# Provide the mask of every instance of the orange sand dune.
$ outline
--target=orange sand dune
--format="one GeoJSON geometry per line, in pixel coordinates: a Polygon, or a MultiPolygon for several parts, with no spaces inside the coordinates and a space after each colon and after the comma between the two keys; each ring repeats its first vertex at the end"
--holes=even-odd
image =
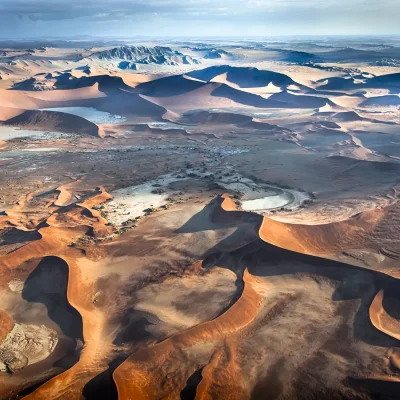
{"type": "Polygon", "coordinates": [[[384,218],[385,214],[383,210],[367,211],[358,216],[351,219],[340,222],[323,225],[311,225],[289,224],[277,221],[264,217],[260,230],[260,237],[264,240],[279,247],[285,248],[289,250],[305,254],[317,255],[328,254],[340,250],[345,250],[347,246],[351,246],[361,241],[366,231],[371,230],[384,218]]]}
{"type": "Polygon", "coordinates": [[[62,253],[68,246],[87,233],[89,227],[82,225],[71,228],[49,227],[39,229],[38,232],[42,238],[36,241],[31,242],[14,252],[4,255],[0,257],[0,265],[4,268],[16,268],[23,263],[33,258],[41,258],[47,256],[51,256],[57,253],[62,253]]]}
{"type": "Polygon", "coordinates": [[[152,81],[156,79],[158,79],[164,76],[164,74],[158,75],[160,74],[153,74],[133,73],[129,73],[129,74],[122,72],[112,72],[112,75],[121,77],[126,84],[132,87],[135,87],[140,84],[152,81]]]}
{"type": "Polygon", "coordinates": [[[71,74],[65,73],[62,77],[58,79],[57,86],[58,90],[68,90],[82,88],[88,88],[93,87],[96,85],[101,92],[106,92],[106,93],[121,89],[129,91],[133,88],[129,87],[120,76],[114,76],[106,74],[99,75],[85,76],[79,78],[71,79],[71,74]]]}
{"type": "Polygon", "coordinates": [[[188,93],[201,88],[206,84],[200,81],[189,79],[184,76],[180,75],[171,76],[140,84],[136,88],[138,92],[151,97],[169,97],[183,94],[188,93]]]}
{"type": "Polygon", "coordinates": [[[37,213],[33,212],[29,213],[24,209],[25,207],[35,195],[34,193],[28,193],[21,201],[16,202],[15,206],[5,211],[5,215],[0,217],[0,229],[3,229],[7,227],[15,227],[23,231],[35,230],[37,226],[43,221],[43,217],[37,213]]]}
{"type": "Polygon", "coordinates": [[[67,183],[62,185],[56,189],[58,193],[57,199],[54,203],[55,206],[61,207],[66,206],[74,202],[74,188],[81,183],[83,179],[79,179],[72,182],[67,183]]]}
{"type": "MultiPolygon", "coordinates": [[[[47,224],[54,227],[68,227],[84,225],[91,226],[96,237],[104,237],[111,234],[111,228],[106,226],[107,220],[101,216],[101,212],[97,210],[92,209],[92,207],[105,201],[111,198],[111,195],[105,191],[104,187],[99,187],[98,189],[90,193],[88,198],[84,199],[82,203],[75,203],[76,207],[72,208],[68,213],[53,213],[46,221],[47,224]]],[[[74,192],[69,192],[79,181],[78,181],[58,187],[59,195],[53,205],[61,205],[63,207],[70,205],[74,196],[74,192]]]]}
{"type": "MultiPolygon", "coordinates": [[[[376,254],[392,253],[397,254],[399,246],[397,236],[400,231],[400,223],[398,216],[399,205],[396,203],[385,208],[372,209],[361,213],[351,218],[338,222],[316,225],[307,225],[286,223],[260,216],[259,236],[264,241],[278,247],[299,253],[340,260],[344,252],[360,249],[369,249],[376,254]]],[[[363,266],[385,273],[396,278],[400,277],[398,270],[384,263],[371,265],[363,264],[363,266]]],[[[222,209],[226,211],[233,211],[237,209],[236,204],[228,196],[222,200],[222,209]]],[[[230,218],[220,214],[218,218],[230,218]]]]}
{"type": "Polygon", "coordinates": [[[69,303],[82,315],[85,346],[80,355],[79,362],[70,369],[48,381],[31,394],[25,397],[25,399],[43,400],[46,399],[81,399],[83,389],[86,383],[100,373],[107,369],[107,361],[102,354],[112,351],[112,346],[106,342],[102,336],[102,332],[105,322],[104,314],[94,306],[92,298],[93,294],[93,288],[90,281],[85,277],[84,269],[94,267],[90,263],[86,264],[84,258],[68,257],[66,258],[69,268],[69,280],[67,296],[69,303]]]}
{"type": "Polygon", "coordinates": [[[0,341],[11,331],[14,325],[14,322],[10,315],[4,311],[0,309],[0,341]]]}
{"type": "Polygon", "coordinates": [[[370,307],[369,312],[372,324],[379,330],[392,337],[400,341],[400,321],[390,316],[385,310],[383,305],[384,295],[384,290],[381,290],[375,297],[370,307]]]}
{"type": "Polygon", "coordinates": [[[68,190],[68,186],[70,185],[66,184],[68,185],[63,185],[56,189],[58,190],[59,194],[56,201],[55,200],[54,205],[59,206],[64,206],[71,202],[73,198],[73,193],[72,193],[68,190]]]}
{"type": "Polygon", "coordinates": [[[228,340],[225,345],[215,351],[208,364],[203,368],[202,375],[202,379],[197,388],[196,393],[196,400],[211,400],[217,398],[223,400],[241,400],[247,398],[248,394],[244,390],[246,378],[243,376],[238,367],[238,361],[236,358],[236,353],[235,344],[228,340]],[[220,385],[222,381],[224,384],[220,385]]]}
{"type": "Polygon", "coordinates": [[[258,68],[250,67],[236,67],[228,65],[222,65],[220,66],[214,66],[200,70],[193,71],[187,74],[190,76],[205,81],[211,81],[227,83],[243,88],[256,88],[265,87],[272,83],[278,87],[282,86],[286,87],[292,85],[296,85],[298,84],[287,75],[271,71],[263,70],[259,70],[258,68]]]}

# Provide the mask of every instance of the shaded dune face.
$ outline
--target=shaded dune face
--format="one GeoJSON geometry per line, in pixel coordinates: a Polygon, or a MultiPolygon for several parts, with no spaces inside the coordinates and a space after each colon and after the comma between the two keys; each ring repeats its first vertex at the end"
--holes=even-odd
{"type": "Polygon", "coordinates": [[[7,120],[4,124],[6,125],[23,127],[36,129],[37,130],[46,130],[69,133],[79,133],[94,136],[100,136],[100,128],[95,124],[86,120],[86,119],[73,115],[60,112],[48,111],[25,111],[25,112],[13,118],[7,120]]]}
{"type": "Polygon", "coordinates": [[[161,78],[153,81],[144,83],[137,86],[135,90],[147,96],[156,97],[165,97],[174,96],[186,93],[200,88],[204,86],[204,83],[199,81],[188,79],[180,75],[165,78],[161,78]]]}
{"type": "Polygon", "coordinates": [[[82,324],[81,317],[73,307],[72,308],[67,299],[68,275],[68,264],[63,260],[56,257],[45,257],[32,272],[25,281],[22,291],[22,295],[23,299],[31,303],[41,303],[46,307],[49,318],[57,324],[66,336],[82,340],[82,324]]]}
{"type": "Polygon", "coordinates": [[[205,81],[210,81],[223,74],[226,74],[226,80],[243,88],[261,87],[266,86],[272,82],[277,86],[288,86],[297,83],[284,74],[268,71],[261,71],[257,68],[235,67],[224,65],[223,66],[211,67],[201,70],[191,72],[186,75],[205,81]]]}

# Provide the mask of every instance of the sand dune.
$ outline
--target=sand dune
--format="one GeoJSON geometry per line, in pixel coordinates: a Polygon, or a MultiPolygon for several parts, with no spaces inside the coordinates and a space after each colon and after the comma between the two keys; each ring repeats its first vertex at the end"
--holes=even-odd
{"type": "Polygon", "coordinates": [[[11,118],[15,117],[24,112],[24,110],[23,109],[7,107],[0,107],[0,119],[1,121],[5,121],[11,118]]]}
{"type": "Polygon", "coordinates": [[[280,73],[260,70],[256,68],[238,67],[233,67],[225,64],[224,66],[212,67],[188,73],[187,75],[207,82],[212,81],[225,83],[226,82],[234,84],[241,88],[246,88],[265,87],[272,83],[276,86],[280,87],[284,86],[285,87],[298,84],[286,75],[280,73]],[[225,77],[222,81],[217,79],[221,76],[225,77]]]}
{"type": "Polygon", "coordinates": [[[388,96],[384,96],[370,97],[362,102],[359,106],[362,107],[368,107],[373,106],[384,107],[393,106],[397,107],[400,106],[400,97],[397,95],[386,95],[388,96]]]}
{"type": "Polygon", "coordinates": [[[395,93],[397,92],[400,87],[400,82],[399,84],[400,77],[400,73],[394,73],[390,74],[386,74],[378,76],[374,76],[374,77],[367,81],[368,82],[367,87],[378,88],[386,88],[391,90],[395,93]]]}
{"type": "Polygon", "coordinates": [[[178,95],[166,97],[155,97],[144,95],[140,96],[157,104],[165,106],[174,111],[183,112],[201,108],[222,108],[246,106],[261,108],[277,108],[288,106],[283,103],[276,101],[265,99],[260,96],[235,89],[227,85],[220,83],[201,84],[198,88],[178,95]]]}
{"type": "Polygon", "coordinates": [[[265,99],[260,96],[235,89],[225,84],[221,84],[210,94],[215,97],[220,97],[230,99],[236,103],[241,104],[248,106],[260,108],[277,108],[284,107],[284,103],[274,99],[265,99]]]}
{"type": "Polygon", "coordinates": [[[169,110],[167,108],[160,106],[155,102],[145,96],[121,91],[114,96],[97,101],[93,103],[98,109],[125,116],[141,116],[145,117],[147,116],[157,120],[162,119],[163,115],[167,114],[169,110]]]}
{"type": "Polygon", "coordinates": [[[35,111],[26,111],[19,115],[4,122],[5,125],[24,127],[33,129],[46,130],[60,132],[79,134],[84,134],[94,136],[101,136],[102,132],[98,126],[80,117],[74,115],[51,111],[35,111]]]}
{"type": "Polygon", "coordinates": [[[157,98],[155,97],[148,97],[142,94],[141,97],[160,106],[167,107],[174,112],[180,113],[202,108],[225,108],[237,105],[234,101],[224,98],[211,97],[212,92],[218,88],[220,84],[215,84],[214,83],[205,85],[199,89],[180,95],[166,98],[162,97],[157,98]]]}
{"type": "Polygon", "coordinates": [[[99,84],[97,81],[93,86],[89,86],[81,88],[75,89],[57,90],[28,93],[31,97],[46,101],[53,102],[72,101],[79,100],[83,100],[102,97],[105,97],[105,94],[99,90],[99,84]]]}
{"type": "Polygon", "coordinates": [[[337,122],[347,122],[360,121],[364,119],[356,112],[354,111],[342,111],[344,112],[335,113],[332,117],[333,120],[337,122]]]}
{"type": "Polygon", "coordinates": [[[132,89],[130,86],[126,85],[122,78],[118,76],[103,75],[93,76],[84,76],[80,78],[76,78],[68,73],[64,73],[58,77],[56,83],[54,84],[55,88],[59,89],[68,90],[80,88],[94,87],[96,84],[99,91],[104,92],[121,89],[128,90],[132,89]]]}
{"type": "Polygon", "coordinates": [[[301,95],[292,94],[287,91],[284,91],[280,93],[272,94],[268,99],[286,104],[287,104],[287,107],[296,108],[319,108],[323,107],[327,105],[334,106],[334,103],[330,100],[326,98],[313,96],[301,95]]]}
{"type": "Polygon", "coordinates": [[[225,345],[215,351],[211,358],[209,363],[202,369],[202,378],[196,390],[196,399],[203,400],[209,400],[216,397],[220,399],[243,399],[249,397],[244,388],[246,386],[244,376],[238,367],[238,363],[236,351],[236,344],[227,341],[225,345]]]}
{"type": "Polygon", "coordinates": [[[378,329],[388,335],[395,338],[395,339],[400,340],[400,321],[390,316],[385,310],[383,305],[384,295],[385,295],[384,290],[381,290],[375,297],[370,307],[370,316],[372,324],[378,329]]]}
{"type": "MultiPolygon", "coordinates": [[[[33,256],[37,258],[44,257],[53,254],[67,252],[61,257],[67,261],[70,271],[70,279],[74,280],[74,272],[79,272],[73,266],[80,253],[72,249],[68,250],[68,245],[74,242],[88,232],[89,225],[93,224],[94,229],[97,222],[104,226],[104,222],[99,215],[100,220],[94,215],[96,211],[91,212],[92,218],[88,218],[83,214],[79,214],[79,210],[90,208],[97,204],[104,201],[109,196],[102,190],[92,193],[89,199],[85,200],[78,208],[74,207],[64,214],[54,214],[47,220],[50,226],[38,230],[42,238],[21,248],[15,252],[1,257],[0,260],[2,267],[11,271],[15,268],[27,262],[33,256]]],[[[75,302],[70,300],[74,297],[71,294],[72,287],[68,285],[68,299],[73,306],[75,302]]],[[[95,312],[91,314],[96,318],[95,312]]],[[[42,398],[36,396],[35,394],[33,398],[42,398]]],[[[81,360],[85,360],[84,355],[81,360]]]]}
{"type": "Polygon", "coordinates": [[[210,128],[214,126],[233,126],[240,129],[248,129],[279,132],[281,133],[288,132],[286,133],[292,132],[288,129],[282,128],[277,125],[267,123],[266,120],[251,117],[247,115],[238,114],[226,112],[217,112],[201,111],[199,112],[187,113],[183,115],[179,122],[184,124],[188,124],[189,128],[193,124],[200,124],[204,126],[210,126],[210,128]]]}
{"type": "Polygon", "coordinates": [[[178,75],[158,79],[138,85],[135,89],[140,93],[152,97],[167,97],[180,95],[200,88],[204,86],[204,83],[196,80],[188,79],[184,76],[178,75]]]}
{"type": "Polygon", "coordinates": [[[336,96],[331,98],[334,103],[342,107],[349,108],[354,108],[364,101],[364,97],[352,96],[336,96]]]}
{"type": "Polygon", "coordinates": [[[0,90],[0,106],[3,107],[22,109],[35,109],[43,107],[44,103],[43,101],[30,96],[24,92],[5,90],[0,90]]]}
{"type": "MultiPolygon", "coordinates": [[[[369,210],[339,222],[310,225],[294,224],[278,221],[265,216],[262,220],[259,232],[261,239],[273,245],[299,253],[335,259],[340,259],[341,253],[362,247],[373,249],[378,253],[385,242],[390,242],[393,249],[398,248],[393,237],[389,238],[384,234],[386,222],[394,215],[397,206],[393,205],[383,209],[369,210]]],[[[397,278],[399,273],[383,264],[373,266],[374,270],[380,271],[397,278]]],[[[230,198],[225,197],[222,201],[221,208],[226,211],[234,211],[238,208],[230,198]]],[[[228,215],[222,218],[229,218],[228,215]]]]}
{"type": "Polygon", "coordinates": [[[378,76],[374,76],[370,78],[366,78],[362,77],[364,79],[358,80],[353,77],[345,77],[347,78],[337,77],[329,78],[326,83],[324,80],[318,88],[318,90],[356,90],[374,88],[384,89],[388,89],[396,94],[399,88],[399,73],[391,74],[378,76]]]}

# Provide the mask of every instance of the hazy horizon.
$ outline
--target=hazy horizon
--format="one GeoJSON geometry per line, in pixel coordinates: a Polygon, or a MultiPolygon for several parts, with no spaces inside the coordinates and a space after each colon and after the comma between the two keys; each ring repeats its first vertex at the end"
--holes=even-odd
{"type": "Polygon", "coordinates": [[[281,39],[284,41],[299,41],[307,39],[318,39],[318,40],[339,38],[358,38],[362,39],[369,38],[373,39],[400,38],[400,33],[394,34],[318,34],[310,35],[306,34],[288,35],[235,35],[197,35],[142,35],[138,34],[134,35],[104,35],[98,34],[52,35],[30,36],[13,37],[11,36],[0,36],[0,39],[5,40],[19,40],[23,41],[34,40],[41,40],[45,39],[52,40],[84,40],[88,39],[105,40],[126,40],[130,39],[147,40],[153,40],[160,41],[173,39],[190,40],[213,40],[217,41],[221,39],[246,41],[247,40],[276,40],[281,39]]]}

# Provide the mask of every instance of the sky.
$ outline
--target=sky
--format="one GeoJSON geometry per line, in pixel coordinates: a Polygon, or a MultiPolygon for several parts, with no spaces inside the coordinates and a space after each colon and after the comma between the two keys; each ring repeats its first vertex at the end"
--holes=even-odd
{"type": "Polygon", "coordinates": [[[145,36],[181,36],[185,37],[214,36],[246,36],[317,35],[345,35],[358,34],[363,35],[400,34],[400,0],[82,0],[0,0],[0,38],[70,37],[81,35],[122,37],[145,36]]]}

